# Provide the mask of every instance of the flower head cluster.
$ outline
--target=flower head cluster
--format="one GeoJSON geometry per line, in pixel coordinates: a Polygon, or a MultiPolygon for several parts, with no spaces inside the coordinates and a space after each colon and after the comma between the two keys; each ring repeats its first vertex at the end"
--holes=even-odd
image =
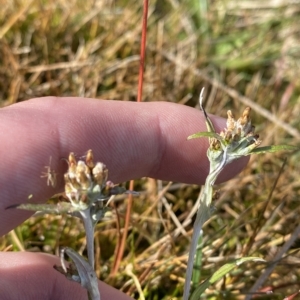
{"type": "Polygon", "coordinates": [[[260,153],[273,150],[273,148],[257,150],[261,148],[256,149],[261,143],[258,134],[255,134],[255,129],[251,122],[250,115],[251,107],[247,107],[244,111],[241,117],[237,120],[235,120],[230,109],[227,113],[228,116],[227,121],[227,127],[218,134],[215,131],[213,124],[202,105],[204,88],[201,90],[200,97],[200,106],[204,114],[204,115],[208,132],[199,132],[188,137],[188,139],[192,139],[202,137],[208,137],[210,146],[208,149],[207,153],[210,163],[210,175],[215,179],[211,181],[213,185],[216,178],[221,171],[227,164],[240,157],[249,155],[255,152],[260,153]]]}
{"type": "Polygon", "coordinates": [[[95,163],[92,150],[88,150],[85,161],[81,160],[77,161],[73,152],[69,154],[68,162],[69,166],[67,173],[64,174],[65,186],[65,193],[73,206],[89,206],[98,201],[107,200],[111,195],[125,192],[125,190],[120,187],[115,187],[111,181],[107,181],[108,175],[108,170],[104,164],[100,162],[95,163]]]}
{"type": "MultiPolygon", "coordinates": [[[[10,206],[9,208],[15,207],[26,210],[39,211],[46,213],[52,213],[59,214],[66,213],[75,216],[79,216],[87,213],[86,210],[89,210],[88,215],[89,213],[95,225],[104,215],[108,208],[104,206],[103,201],[109,200],[111,196],[124,193],[130,193],[122,187],[116,186],[110,181],[108,181],[108,170],[104,164],[100,162],[95,163],[92,150],[88,150],[85,161],[81,160],[77,161],[73,152],[70,153],[68,159],[68,171],[64,174],[65,186],[65,195],[70,202],[60,201],[56,204],[39,204],[27,203],[10,206]]],[[[55,171],[50,170],[55,174],[55,171]]]]}
{"type": "Polygon", "coordinates": [[[225,150],[227,147],[227,153],[236,157],[245,155],[250,154],[249,152],[261,144],[261,140],[258,139],[259,135],[255,133],[255,127],[252,125],[250,117],[250,107],[247,107],[243,112],[242,116],[237,120],[235,120],[230,110],[228,110],[227,115],[228,115],[227,122],[227,127],[215,138],[210,138],[210,150],[225,150]]]}

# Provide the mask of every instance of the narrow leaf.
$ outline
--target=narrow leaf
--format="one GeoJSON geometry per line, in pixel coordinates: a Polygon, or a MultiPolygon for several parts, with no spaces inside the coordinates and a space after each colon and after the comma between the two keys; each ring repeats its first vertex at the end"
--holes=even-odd
{"type": "Polygon", "coordinates": [[[209,286],[219,280],[224,276],[234,269],[235,267],[240,265],[245,262],[250,261],[257,261],[264,262],[264,260],[258,257],[246,257],[244,258],[238,259],[237,261],[230,263],[224,265],[215,272],[210,278],[206,280],[198,286],[192,294],[189,300],[199,300],[200,297],[209,286]]]}
{"type": "Polygon", "coordinates": [[[20,204],[12,205],[6,208],[6,209],[15,208],[24,210],[35,211],[40,211],[44,213],[62,214],[63,213],[71,213],[76,211],[79,210],[71,205],[71,203],[63,202],[61,202],[57,204],[33,204],[29,203],[25,204],[20,204]]]}
{"type": "MultiPolygon", "coordinates": [[[[68,273],[68,270],[65,265],[63,259],[63,253],[66,253],[73,261],[76,267],[80,280],[80,284],[86,289],[87,289],[89,295],[89,299],[96,300],[100,300],[100,294],[98,286],[98,280],[95,272],[91,265],[81,256],[76,252],[72,249],[67,247],[62,250],[62,254],[61,258],[62,266],[66,273],[68,273]]],[[[74,278],[77,283],[78,279],[76,275],[74,278]]]]}
{"type": "Polygon", "coordinates": [[[298,147],[289,145],[271,145],[273,146],[268,146],[256,148],[252,150],[249,154],[255,154],[268,153],[272,153],[280,151],[289,151],[300,150],[298,147]]]}
{"type": "Polygon", "coordinates": [[[203,247],[203,231],[201,230],[200,236],[198,240],[197,250],[196,253],[193,267],[192,280],[193,286],[197,286],[200,280],[201,274],[202,261],[203,247]]]}
{"type": "Polygon", "coordinates": [[[216,133],[212,132],[199,132],[194,134],[193,134],[189,136],[188,136],[187,140],[198,138],[205,137],[211,138],[215,138],[221,142],[222,142],[222,139],[220,135],[216,133]]]}

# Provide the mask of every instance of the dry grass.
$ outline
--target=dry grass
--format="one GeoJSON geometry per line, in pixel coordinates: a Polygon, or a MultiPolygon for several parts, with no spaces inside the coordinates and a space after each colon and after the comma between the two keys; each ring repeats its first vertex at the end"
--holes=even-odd
{"type": "MultiPolygon", "coordinates": [[[[147,53],[143,101],[170,101],[196,107],[200,90],[204,85],[211,95],[205,104],[208,112],[224,116],[228,108],[239,114],[247,104],[253,108],[254,123],[259,125],[256,131],[261,132],[265,144],[286,144],[299,145],[300,137],[300,83],[299,79],[300,7],[298,1],[211,1],[207,9],[196,5],[197,1],[151,1],[147,42],[147,53]]],[[[5,1],[0,12],[0,105],[5,106],[34,97],[50,95],[65,96],[80,96],[109,99],[136,100],[141,26],[141,6],[135,1],[56,0],[5,1]]],[[[216,212],[205,228],[203,263],[203,280],[229,260],[243,256],[259,256],[271,263],[285,243],[296,236],[300,210],[299,152],[289,156],[282,171],[285,154],[255,156],[241,175],[220,187],[222,196],[215,202],[216,212]]],[[[131,264],[147,299],[181,299],[191,225],[181,225],[191,221],[188,215],[198,196],[199,187],[174,183],[164,190],[168,183],[142,178],[135,189],[144,191],[134,203],[126,251],[117,276],[109,277],[113,264],[118,234],[114,212],[108,220],[98,225],[96,240],[97,273],[102,279],[137,298],[137,287],[125,268],[131,264]]],[[[44,251],[57,254],[59,247],[69,246],[83,253],[84,234],[79,220],[54,216],[32,218],[15,230],[15,234],[1,240],[1,250],[17,250],[23,247],[29,251],[44,251]]],[[[273,289],[272,299],[280,299],[299,290],[300,264],[299,243],[298,238],[279,256],[271,273],[262,283],[263,287],[273,289]]],[[[248,263],[208,290],[205,299],[245,299],[245,294],[265,270],[266,265],[248,263]]],[[[122,228],[127,205],[122,197],[116,203],[122,228]]]]}

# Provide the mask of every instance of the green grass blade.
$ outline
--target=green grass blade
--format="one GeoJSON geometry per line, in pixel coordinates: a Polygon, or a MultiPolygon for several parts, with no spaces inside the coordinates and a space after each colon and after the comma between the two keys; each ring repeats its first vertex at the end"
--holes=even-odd
{"type": "Polygon", "coordinates": [[[194,265],[193,267],[194,269],[192,275],[192,288],[197,286],[200,281],[201,275],[202,259],[203,241],[203,233],[201,230],[200,236],[198,240],[197,251],[195,257],[194,265]]]}
{"type": "Polygon", "coordinates": [[[240,265],[245,262],[250,261],[257,261],[264,262],[264,260],[258,257],[245,257],[231,263],[228,263],[224,265],[215,272],[210,278],[206,280],[198,286],[192,294],[190,298],[190,300],[199,300],[200,297],[207,288],[212,284],[219,280],[224,276],[233,270],[235,267],[240,265]]]}

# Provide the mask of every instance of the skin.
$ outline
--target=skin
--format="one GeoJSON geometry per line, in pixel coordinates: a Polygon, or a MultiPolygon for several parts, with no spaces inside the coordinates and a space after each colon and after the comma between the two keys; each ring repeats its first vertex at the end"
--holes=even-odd
{"type": "MultiPolygon", "coordinates": [[[[206,131],[205,122],[201,111],[182,105],[163,102],[139,103],[120,101],[112,101],[81,98],[65,98],[45,97],[31,100],[0,109],[0,171],[0,234],[4,235],[31,216],[30,212],[14,209],[5,209],[10,205],[27,202],[28,195],[32,194],[31,202],[42,203],[55,193],[63,192],[63,176],[59,176],[56,188],[46,185],[46,178],[39,177],[52,156],[51,167],[60,175],[67,171],[66,161],[60,159],[68,157],[69,152],[73,151],[79,157],[85,154],[88,149],[92,149],[96,161],[103,161],[109,169],[109,180],[118,183],[146,176],[161,179],[201,185],[205,180],[209,166],[206,154],[208,143],[207,138],[186,141],[188,135],[201,131],[206,131]]],[[[85,299],[86,292],[77,284],[69,281],[53,269],[54,264],[60,265],[58,257],[39,253],[11,252],[1,252],[0,257],[0,281],[1,299],[85,299]]],[[[232,178],[243,169],[249,159],[243,158],[233,163],[223,171],[219,178],[219,183],[232,178]]],[[[121,300],[132,299],[127,296],[99,281],[102,300],[116,299],[121,300]]],[[[225,119],[210,116],[217,132],[225,127],[225,119]]]]}

